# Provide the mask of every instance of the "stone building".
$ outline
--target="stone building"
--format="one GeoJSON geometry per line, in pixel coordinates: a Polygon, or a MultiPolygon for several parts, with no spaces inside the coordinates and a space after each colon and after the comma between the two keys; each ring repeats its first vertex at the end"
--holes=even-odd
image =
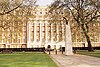
{"type": "MultiPolygon", "coordinates": [[[[5,26],[5,21],[7,24],[8,22],[7,27],[0,27],[0,48],[26,48],[43,47],[47,47],[47,45],[52,45],[50,46],[54,49],[55,48],[59,49],[57,48],[64,47],[65,45],[65,24],[63,20],[64,10],[58,14],[52,13],[48,13],[48,11],[47,7],[44,7],[40,6],[36,8],[31,8],[29,12],[28,13],[31,15],[27,16],[26,17],[27,12],[22,11],[19,10],[23,10],[19,8],[13,12],[13,13],[17,15],[18,16],[17,18],[8,14],[9,15],[0,16],[0,25],[4,24],[5,26]],[[51,16],[53,14],[56,16],[51,16]]],[[[84,36],[81,31],[77,26],[77,24],[73,23],[70,22],[72,35],[73,45],[73,47],[80,47],[87,46],[87,44],[84,36]]],[[[89,32],[91,39],[93,47],[94,46],[100,46],[100,23],[95,23],[97,24],[90,24],[90,30],[89,28],[90,34],[89,32]]]]}

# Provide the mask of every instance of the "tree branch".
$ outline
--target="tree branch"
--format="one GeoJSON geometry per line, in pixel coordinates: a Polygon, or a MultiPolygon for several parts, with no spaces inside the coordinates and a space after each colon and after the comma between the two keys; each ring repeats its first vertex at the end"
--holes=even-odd
{"type": "Polygon", "coordinates": [[[9,11],[2,13],[0,13],[0,15],[4,15],[9,13],[13,11],[22,5],[22,3],[20,4],[16,7],[9,11]]]}
{"type": "Polygon", "coordinates": [[[95,16],[90,19],[89,22],[93,21],[92,20],[97,18],[100,17],[100,15],[96,16],[95,16]]]}

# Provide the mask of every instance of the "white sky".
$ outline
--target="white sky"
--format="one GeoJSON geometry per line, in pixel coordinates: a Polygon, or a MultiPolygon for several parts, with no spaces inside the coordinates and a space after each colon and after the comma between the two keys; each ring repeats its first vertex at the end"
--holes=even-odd
{"type": "Polygon", "coordinates": [[[45,6],[49,5],[54,1],[52,0],[38,0],[36,4],[41,6],[45,6]]]}

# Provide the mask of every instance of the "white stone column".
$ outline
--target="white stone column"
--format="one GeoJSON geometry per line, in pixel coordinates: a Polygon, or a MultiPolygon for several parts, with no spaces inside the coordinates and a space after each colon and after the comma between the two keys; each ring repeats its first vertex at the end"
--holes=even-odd
{"type": "Polygon", "coordinates": [[[29,23],[27,23],[27,40],[29,43],[29,23]]]}
{"type": "Polygon", "coordinates": [[[62,26],[62,40],[65,44],[65,25],[64,24],[60,25],[62,26]]]}
{"type": "Polygon", "coordinates": [[[66,23],[65,28],[66,28],[65,31],[65,55],[73,55],[72,44],[72,38],[70,26],[69,24],[67,25],[66,23]]]}
{"type": "Polygon", "coordinates": [[[50,43],[52,43],[52,24],[49,24],[50,28],[49,31],[50,29],[50,43]]]}
{"type": "Polygon", "coordinates": [[[57,33],[56,31],[57,35],[56,33],[57,37],[57,42],[59,42],[59,24],[56,25],[57,27],[56,26],[57,30],[56,29],[57,33]]]}
{"type": "Polygon", "coordinates": [[[46,38],[45,35],[46,37],[45,33],[46,35],[45,30],[45,20],[42,24],[42,35],[40,36],[42,36],[41,40],[42,38],[41,46],[43,47],[44,46],[46,42],[45,43],[46,39],[45,41],[46,38]]]}
{"type": "Polygon", "coordinates": [[[34,41],[35,43],[37,38],[36,37],[36,26],[37,26],[35,21],[34,26],[34,41]]]}
{"type": "MultiPolygon", "coordinates": [[[[52,39],[53,41],[52,36],[52,24],[49,24],[50,28],[50,42],[49,42],[51,46],[52,46],[52,39]]],[[[52,47],[51,47],[51,48],[52,48],[52,47]]]]}
{"type": "Polygon", "coordinates": [[[30,41],[31,37],[30,39],[31,34],[31,31],[30,27],[31,29],[30,24],[29,22],[29,43],[31,40],[30,41]]]}
{"type": "Polygon", "coordinates": [[[48,40],[48,26],[47,28],[48,24],[46,22],[45,25],[45,27],[46,37],[45,39],[47,40],[45,40],[47,44],[48,40]]]}
{"type": "Polygon", "coordinates": [[[55,36],[56,33],[54,33],[54,28],[55,30],[54,26],[56,25],[52,24],[51,25],[51,42],[54,43],[56,43],[52,40],[56,37],[55,36]]]}
{"type": "Polygon", "coordinates": [[[42,42],[42,22],[40,22],[40,45],[38,46],[41,46],[42,42]]]}
{"type": "Polygon", "coordinates": [[[30,45],[30,41],[31,42],[30,38],[31,34],[30,23],[31,22],[28,22],[27,27],[27,35],[28,39],[27,37],[28,42],[27,46],[29,49],[30,45]]]}

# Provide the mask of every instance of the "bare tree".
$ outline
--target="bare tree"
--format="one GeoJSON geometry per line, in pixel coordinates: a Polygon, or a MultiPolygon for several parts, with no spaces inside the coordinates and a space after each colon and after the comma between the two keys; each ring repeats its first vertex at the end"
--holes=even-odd
{"type": "Polygon", "coordinates": [[[88,51],[94,51],[92,47],[90,38],[88,33],[90,32],[88,31],[89,27],[88,24],[91,23],[95,23],[93,22],[99,19],[100,19],[100,0],[57,0],[50,6],[51,10],[50,11],[61,9],[65,9],[64,8],[68,9],[72,16],[75,21],[77,22],[78,26],[80,26],[82,31],[83,31],[84,34],[86,38],[88,45],[88,51]]]}
{"type": "Polygon", "coordinates": [[[22,1],[20,0],[0,0],[0,15],[4,15],[9,13],[16,9],[22,5],[22,1]]]}
{"type": "MultiPolygon", "coordinates": [[[[13,39],[12,33],[13,34],[15,33],[21,35],[23,28],[23,24],[27,24],[28,20],[28,16],[29,17],[33,15],[34,16],[31,11],[33,11],[30,9],[33,9],[35,4],[36,0],[1,0],[3,1],[0,0],[1,1],[0,4],[1,5],[0,8],[1,9],[0,12],[0,27],[1,29],[0,30],[9,31],[5,33],[6,35],[6,33],[10,35],[9,36],[5,36],[5,39],[13,39]]],[[[18,35],[14,36],[17,37],[17,36],[18,35]]],[[[16,37],[15,39],[17,39],[16,37]]]]}
{"type": "Polygon", "coordinates": [[[32,6],[36,3],[37,0],[0,0],[0,15],[4,15],[9,13],[13,11],[22,6],[29,6],[27,7],[32,6]]]}

